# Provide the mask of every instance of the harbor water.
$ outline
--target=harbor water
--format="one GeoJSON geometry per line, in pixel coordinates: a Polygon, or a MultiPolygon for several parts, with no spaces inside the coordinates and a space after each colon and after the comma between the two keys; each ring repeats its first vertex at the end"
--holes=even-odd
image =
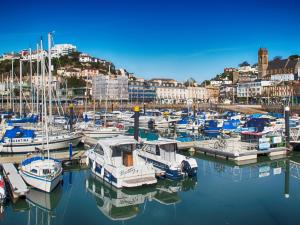
{"type": "Polygon", "coordinates": [[[71,168],[66,168],[63,177],[63,183],[50,194],[34,191],[25,199],[14,202],[8,201],[0,218],[0,225],[28,225],[32,224],[39,225],[45,224],[58,225],[70,224],[75,225],[87,224],[91,225],[108,224],[130,224],[157,225],[164,224],[168,225],[197,224],[260,224],[266,225],[283,224],[297,224],[300,210],[300,163],[300,154],[295,154],[291,157],[269,161],[261,157],[257,163],[245,166],[237,166],[228,161],[202,155],[194,155],[199,166],[197,178],[178,181],[160,180],[156,185],[152,186],[133,189],[116,189],[92,176],[89,169],[77,167],[71,168]]]}

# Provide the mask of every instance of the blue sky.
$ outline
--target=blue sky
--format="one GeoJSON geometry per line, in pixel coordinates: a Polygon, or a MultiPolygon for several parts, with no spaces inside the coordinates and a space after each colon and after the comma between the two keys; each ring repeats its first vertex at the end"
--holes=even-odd
{"type": "Polygon", "coordinates": [[[192,77],[199,81],[210,78],[216,74],[222,72],[224,67],[233,67],[245,60],[251,63],[256,63],[258,47],[265,47],[269,49],[270,58],[278,55],[286,57],[292,54],[300,54],[300,21],[299,17],[300,1],[294,0],[250,0],[246,1],[230,0],[213,0],[205,1],[181,0],[147,0],[93,0],[77,1],[65,0],[39,1],[25,0],[6,1],[1,0],[0,11],[1,20],[0,39],[0,53],[14,51],[35,46],[37,41],[42,34],[45,38],[48,31],[55,31],[54,43],[74,43],[79,50],[114,62],[117,67],[126,68],[128,71],[147,78],[156,77],[170,77],[182,80],[192,77]]]}

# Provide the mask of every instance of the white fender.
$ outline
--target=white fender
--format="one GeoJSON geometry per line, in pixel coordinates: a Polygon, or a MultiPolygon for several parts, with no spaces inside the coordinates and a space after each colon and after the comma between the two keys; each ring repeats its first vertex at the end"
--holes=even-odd
{"type": "Polygon", "coordinates": [[[86,165],[89,166],[89,157],[86,157],[86,165]]]}
{"type": "Polygon", "coordinates": [[[96,166],[96,162],[94,161],[93,160],[92,170],[95,171],[96,166]]]}

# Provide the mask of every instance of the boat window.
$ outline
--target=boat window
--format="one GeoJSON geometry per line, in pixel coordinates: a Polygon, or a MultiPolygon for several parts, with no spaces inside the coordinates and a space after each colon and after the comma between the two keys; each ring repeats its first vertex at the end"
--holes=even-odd
{"type": "Polygon", "coordinates": [[[46,175],[51,173],[50,169],[43,169],[43,174],[46,175]]]}
{"type": "Polygon", "coordinates": [[[173,152],[176,151],[176,145],[174,144],[163,144],[165,145],[161,145],[160,148],[164,150],[169,152],[173,152]]]}
{"type": "Polygon", "coordinates": [[[160,155],[160,153],[157,154],[157,148],[159,153],[159,146],[155,145],[145,145],[143,149],[145,149],[143,150],[152,154],[160,155]]]}
{"type": "Polygon", "coordinates": [[[135,146],[131,144],[124,144],[126,145],[121,145],[112,147],[112,157],[117,157],[122,155],[122,152],[132,152],[135,148],[135,146]]]}
{"type": "Polygon", "coordinates": [[[97,144],[94,149],[95,152],[101,155],[104,155],[104,153],[103,149],[100,144],[97,144]]]}
{"type": "Polygon", "coordinates": [[[158,155],[160,155],[160,150],[158,145],[156,145],[156,155],[160,156],[158,155]]]}
{"type": "Polygon", "coordinates": [[[37,174],[37,170],[35,169],[31,169],[31,173],[33,173],[37,174]]]}

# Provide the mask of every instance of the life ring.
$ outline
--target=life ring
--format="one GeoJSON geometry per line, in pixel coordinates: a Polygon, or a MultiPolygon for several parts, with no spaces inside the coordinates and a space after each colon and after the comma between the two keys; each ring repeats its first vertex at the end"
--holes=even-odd
{"type": "Polygon", "coordinates": [[[117,124],[117,126],[115,126],[119,129],[120,129],[124,128],[123,124],[117,124]]]}

